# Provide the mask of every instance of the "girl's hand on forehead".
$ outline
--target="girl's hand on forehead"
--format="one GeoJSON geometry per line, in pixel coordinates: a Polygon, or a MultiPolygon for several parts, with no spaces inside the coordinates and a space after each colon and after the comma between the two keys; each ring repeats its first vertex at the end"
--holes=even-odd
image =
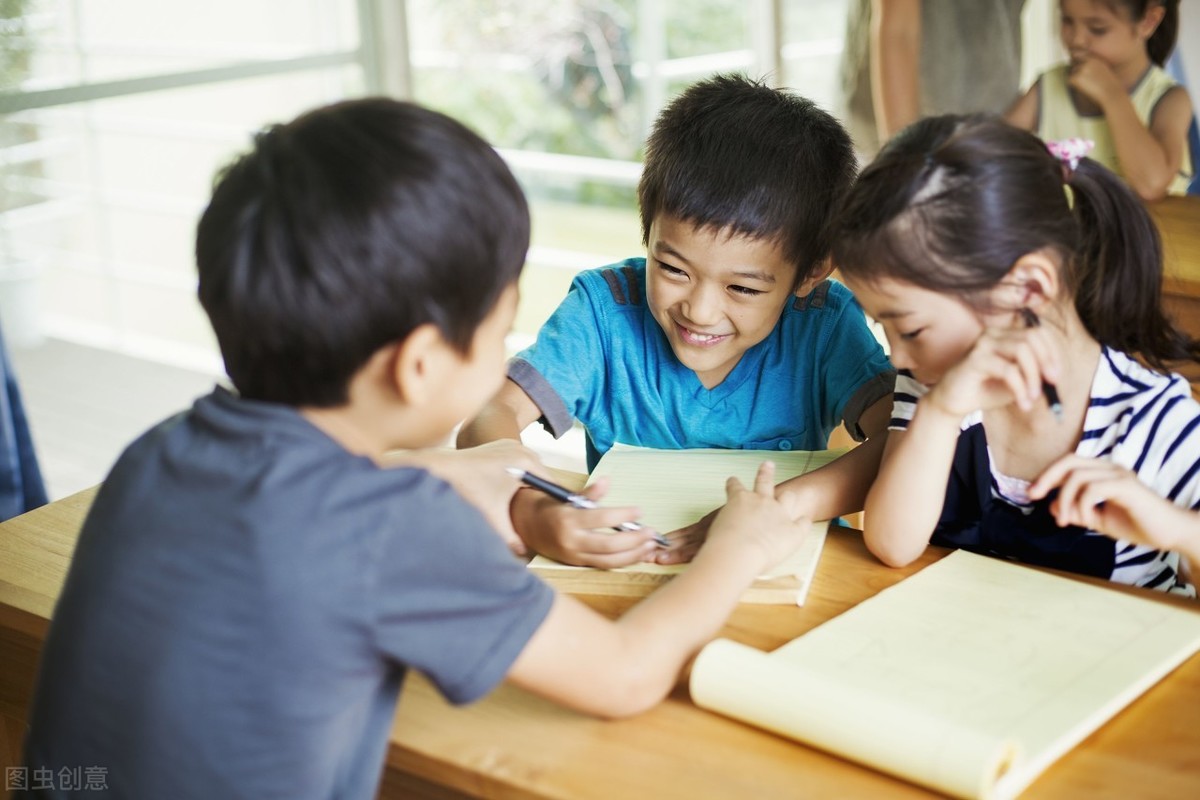
{"type": "Polygon", "coordinates": [[[947,371],[921,402],[931,404],[945,413],[960,418],[976,411],[1003,407],[1014,403],[1023,411],[1031,411],[1041,399],[1043,379],[1056,384],[1060,369],[1057,354],[1046,328],[988,328],[979,338],[964,359],[947,371]]]}

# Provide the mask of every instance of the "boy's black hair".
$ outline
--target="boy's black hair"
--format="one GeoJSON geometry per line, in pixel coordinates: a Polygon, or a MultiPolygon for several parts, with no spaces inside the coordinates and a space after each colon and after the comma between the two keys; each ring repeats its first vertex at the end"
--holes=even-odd
{"type": "Polygon", "coordinates": [[[839,122],[806,98],[736,75],[718,75],[690,86],[661,112],[646,143],[643,172],[638,189],[644,244],[648,244],[651,224],[660,214],[672,215],[701,228],[725,229],[753,238],[778,242],[786,258],[798,267],[794,285],[798,285],[829,255],[832,223],[857,170],[851,139],[839,122]]]}
{"type": "Polygon", "coordinates": [[[1063,283],[1088,331],[1098,342],[1139,357],[1161,370],[1171,362],[1200,359],[1200,343],[1177,328],[1164,314],[1162,304],[1163,257],[1160,234],[1141,201],[1118,176],[1091,159],[1083,158],[1073,170],[1065,167],[1034,134],[1010,126],[998,117],[945,115],[918,120],[893,138],[865,170],[847,198],[834,247],[834,257],[843,275],[867,282],[890,278],[956,297],[979,309],[993,311],[988,296],[1022,256],[1044,249],[1061,257],[1063,283]]]}
{"type": "Polygon", "coordinates": [[[200,300],[212,323],[230,378],[243,397],[300,406],[330,407],[346,402],[349,380],[379,348],[405,339],[415,328],[431,322],[458,351],[467,353],[477,327],[493,309],[503,290],[518,278],[528,249],[530,225],[525,198],[507,166],[485,141],[448,116],[411,104],[380,97],[343,102],[313,110],[286,124],[273,126],[256,136],[253,149],[219,174],[212,198],[199,223],[196,244],[200,300]]]}

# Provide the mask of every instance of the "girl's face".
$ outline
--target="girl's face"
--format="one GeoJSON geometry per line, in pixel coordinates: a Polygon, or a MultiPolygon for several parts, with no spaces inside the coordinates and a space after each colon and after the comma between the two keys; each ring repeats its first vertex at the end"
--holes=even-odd
{"type": "Polygon", "coordinates": [[[1060,0],[1061,22],[1060,34],[1073,66],[1089,58],[1099,59],[1116,71],[1124,66],[1147,59],[1146,43],[1161,19],[1161,7],[1151,5],[1141,20],[1134,19],[1128,7],[1120,3],[1109,4],[1100,0],[1060,0]]]}
{"type": "Polygon", "coordinates": [[[966,356],[986,327],[986,317],[961,300],[902,281],[886,278],[868,282],[858,281],[845,277],[845,282],[868,315],[882,324],[890,346],[890,357],[896,369],[908,369],[918,381],[926,385],[935,385],[944,373],[966,356]]]}

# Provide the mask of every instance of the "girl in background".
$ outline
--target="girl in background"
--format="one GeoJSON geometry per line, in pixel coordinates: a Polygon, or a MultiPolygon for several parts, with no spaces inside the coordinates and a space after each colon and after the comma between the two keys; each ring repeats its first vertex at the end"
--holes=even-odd
{"type": "MultiPolygon", "coordinates": [[[[1192,596],[1196,595],[1179,552],[1198,553],[1196,542],[1167,551],[1151,534],[1134,534],[1079,508],[1095,495],[1072,488],[1057,505],[1053,488],[1084,461],[1058,462],[1065,457],[1102,460],[1129,471],[1161,498],[1187,510],[1200,506],[1200,410],[1185,379],[1166,373],[1168,362],[1200,357],[1200,345],[1174,328],[1161,311],[1162,258],[1160,236],[1141,203],[1115,175],[1090,159],[1059,161],[1038,138],[993,118],[945,116],[921,120],[897,136],[866,169],[848,196],[834,248],[835,263],[868,314],[883,324],[898,371],[892,422],[879,474],[866,500],[864,537],[873,554],[896,567],[913,561],[930,542],[1192,596]]],[[[1156,529],[1160,520],[1130,504],[1145,530],[1156,529]]]]}
{"type": "Polygon", "coordinates": [[[1048,141],[1077,137],[1095,141],[1096,147],[1091,157],[1123,177],[1138,195],[1149,201],[1171,194],[1185,194],[1194,169],[1186,142],[1193,111],[1187,92],[1162,69],[1175,44],[1179,23],[1178,0],[1061,0],[1061,39],[1071,61],[1044,73],[1006,115],[1009,122],[1048,141]]]}

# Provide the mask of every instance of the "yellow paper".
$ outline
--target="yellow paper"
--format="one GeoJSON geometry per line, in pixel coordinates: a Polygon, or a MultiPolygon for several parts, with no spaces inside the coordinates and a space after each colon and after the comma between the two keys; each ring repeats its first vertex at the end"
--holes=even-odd
{"type": "Polygon", "coordinates": [[[697,704],[803,741],[948,794],[964,798],[1014,797],[1058,758],[1200,648],[1200,613],[962,551],[958,551],[771,653],[741,653],[719,639],[705,648],[692,671],[691,690],[697,704]]]}
{"type": "MultiPolygon", "coordinates": [[[[729,476],[737,476],[745,486],[752,486],[759,464],[768,459],[776,465],[776,483],[823,466],[843,454],[844,450],[810,451],[769,451],[714,449],[660,450],[618,444],[603,456],[589,479],[589,484],[606,475],[610,480],[610,490],[602,501],[605,506],[635,506],[642,510],[641,523],[665,533],[690,525],[714,509],[724,505],[726,498],[725,484],[729,476]]],[[[761,577],[796,576],[801,582],[794,601],[802,605],[821,553],[829,522],[816,522],[798,551],[761,577]]],[[[685,569],[687,565],[664,565],[641,563],[614,571],[658,575],[673,575],[685,569]]],[[[530,562],[530,567],[540,570],[582,570],[588,568],[567,566],[539,555],[530,562]]]]}

